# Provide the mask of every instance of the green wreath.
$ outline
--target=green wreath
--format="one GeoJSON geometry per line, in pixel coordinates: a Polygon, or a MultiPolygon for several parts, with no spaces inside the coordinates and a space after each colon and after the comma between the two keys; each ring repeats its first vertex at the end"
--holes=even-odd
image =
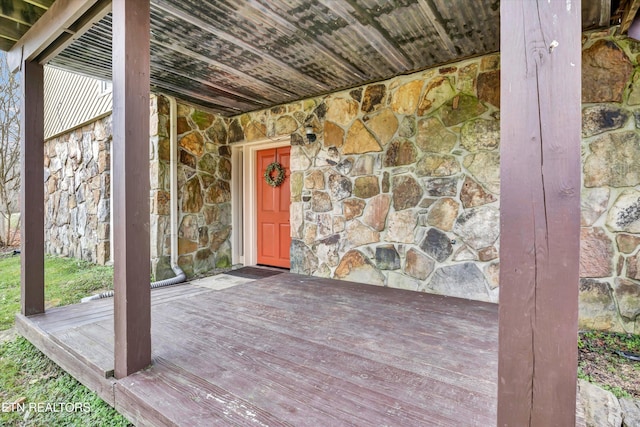
{"type": "Polygon", "coordinates": [[[272,162],[267,166],[263,175],[267,184],[272,187],[277,187],[281,185],[284,181],[286,172],[280,163],[276,162],[272,162]],[[277,173],[273,178],[272,174],[275,170],[277,173]]]}

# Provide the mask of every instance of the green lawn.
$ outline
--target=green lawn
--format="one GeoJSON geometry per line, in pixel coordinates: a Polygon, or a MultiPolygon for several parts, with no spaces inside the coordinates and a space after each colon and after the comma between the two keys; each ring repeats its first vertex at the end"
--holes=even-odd
{"type": "MultiPolygon", "coordinates": [[[[22,337],[0,344],[0,426],[129,426],[128,421],[97,396],[56,365],[22,337]]],[[[45,261],[45,298],[47,307],[77,303],[81,298],[112,287],[113,270],[109,267],[103,267],[72,259],[47,257],[45,261]]],[[[0,259],[0,330],[9,329],[14,323],[14,317],[20,308],[20,256],[2,255],[0,259]]]]}
{"type": "MultiPolygon", "coordinates": [[[[46,257],[45,262],[45,293],[46,307],[71,304],[79,302],[81,298],[91,295],[97,291],[112,288],[113,269],[110,267],[98,266],[82,261],[66,258],[46,257]]],[[[15,314],[20,311],[20,255],[2,255],[0,259],[0,331],[8,329],[13,326],[15,314]]]]}

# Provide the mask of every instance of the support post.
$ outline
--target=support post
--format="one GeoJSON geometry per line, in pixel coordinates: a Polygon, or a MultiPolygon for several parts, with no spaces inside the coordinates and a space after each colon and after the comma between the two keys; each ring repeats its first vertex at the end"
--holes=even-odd
{"type": "Polygon", "coordinates": [[[120,0],[113,3],[113,170],[114,262],[115,377],[121,378],[146,367],[151,363],[150,306],[150,256],[149,225],[150,221],[149,198],[149,139],[150,7],[149,0],[120,0]]]}
{"type": "Polygon", "coordinates": [[[498,426],[575,426],[576,402],[578,290],[579,272],[581,91],[581,1],[510,0],[501,2],[501,206],[498,415],[498,426]]]}
{"type": "Polygon", "coordinates": [[[26,61],[22,63],[22,74],[21,85],[22,89],[21,128],[21,179],[20,198],[21,220],[21,313],[26,316],[32,315],[44,312],[44,129],[44,90],[43,65],[34,62],[26,61]]]}

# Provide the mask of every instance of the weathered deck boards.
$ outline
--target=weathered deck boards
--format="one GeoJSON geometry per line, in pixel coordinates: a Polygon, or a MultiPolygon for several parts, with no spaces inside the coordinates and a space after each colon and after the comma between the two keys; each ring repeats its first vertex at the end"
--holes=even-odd
{"type": "Polygon", "coordinates": [[[284,273],[218,291],[186,284],[152,291],[152,325],[153,367],[118,381],[104,376],[113,371],[113,337],[112,302],[106,300],[51,310],[43,315],[19,319],[18,330],[71,373],[97,391],[137,425],[344,426],[494,426],[496,418],[497,338],[497,305],[284,273]]]}

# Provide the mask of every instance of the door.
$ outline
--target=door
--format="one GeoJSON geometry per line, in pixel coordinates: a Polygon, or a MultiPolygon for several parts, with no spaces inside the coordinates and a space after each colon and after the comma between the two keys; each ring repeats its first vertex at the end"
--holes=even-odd
{"type": "MultiPolygon", "coordinates": [[[[257,152],[257,245],[257,264],[286,268],[290,268],[290,216],[289,212],[290,198],[290,146],[264,150],[257,152]],[[265,178],[265,171],[275,161],[284,169],[284,181],[275,187],[268,184],[265,178]]],[[[278,170],[272,167],[271,178],[276,181],[278,175],[278,170]]]]}

